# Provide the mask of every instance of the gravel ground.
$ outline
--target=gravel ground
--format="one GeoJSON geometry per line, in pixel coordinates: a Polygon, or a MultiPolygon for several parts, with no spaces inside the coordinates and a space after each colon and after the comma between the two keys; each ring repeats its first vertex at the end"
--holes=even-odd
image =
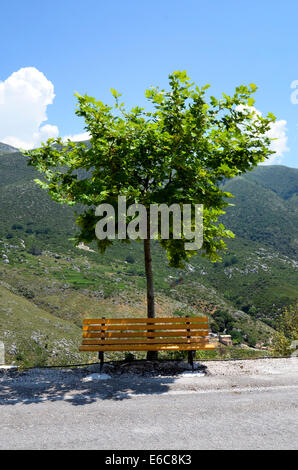
{"type": "Polygon", "coordinates": [[[189,371],[187,363],[176,363],[176,373],[174,374],[173,363],[162,363],[157,376],[157,365],[147,365],[144,374],[144,364],[119,364],[114,369],[107,364],[104,372],[100,375],[98,365],[83,368],[53,369],[34,369],[22,372],[0,373],[0,449],[203,449],[298,449],[298,358],[272,359],[205,362],[193,373],[189,371]]]}
{"type": "Polygon", "coordinates": [[[209,374],[211,375],[224,376],[231,376],[254,375],[271,375],[282,374],[293,371],[293,368],[297,367],[298,358],[263,358],[265,359],[249,360],[221,361],[214,361],[202,362],[202,365],[206,366],[209,374]]]}
{"type": "Polygon", "coordinates": [[[184,376],[195,377],[203,375],[210,378],[231,377],[273,377],[279,375],[284,376],[298,371],[298,358],[287,358],[277,359],[265,358],[267,359],[224,361],[210,361],[195,363],[195,371],[191,373],[191,367],[186,361],[164,361],[159,362],[137,361],[128,363],[122,362],[106,363],[100,377],[99,370],[99,365],[95,364],[87,367],[78,367],[61,369],[55,368],[36,368],[23,371],[0,371],[0,399],[5,398],[6,392],[14,387],[21,389],[22,387],[49,390],[53,388],[81,388],[85,382],[109,379],[132,379],[140,377],[146,378],[159,377],[182,379],[184,376]]]}

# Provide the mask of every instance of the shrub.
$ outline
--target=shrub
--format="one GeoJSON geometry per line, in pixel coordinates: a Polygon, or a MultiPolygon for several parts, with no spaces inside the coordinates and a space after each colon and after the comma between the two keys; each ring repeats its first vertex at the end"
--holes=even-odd
{"type": "Polygon", "coordinates": [[[231,337],[234,344],[238,344],[243,343],[244,340],[241,332],[234,330],[231,333],[231,337]]]}
{"type": "Polygon", "coordinates": [[[234,256],[228,256],[224,261],[224,267],[227,267],[232,265],[237,264],[238,260],[237,256],[233,255],[234,256]]]}
{"type": "Polygon", "coordinates": [[[37,256],[41,255],[42,254],[42,250],[38,247],[36,245],[32,245],[32,246],[28,248],[27,252],[30,254],[37,256]]]}
{"type": "Polygon", "coordinates": [[[225,310],[223,310],[217,309],[213,315],[213,321],[211,327],[212,331],[216,333],[220,332],[224,333],[231,334],[232,331],[234,326],[234,322],[233,318],[229,312],[225,310]]]}
{"type": "Polygon", "coordinates": [[[257,338],[254,333],[249,333],[247,336],[247,343],[250,347],[254,347],[256,346],[257,338]]]}
{"type": "Polygon", "coordinates": [[[131,263],[131,264],[135,263],[135,259],[130,255],[128,255],[125,259],[125,260],[127,263],[131,263]]]}
{"type": "Polygon", "coordinates": [[[273,340],[273,349],[275,354],[282,355],[289,355],[294,352],[291,348],[292,341],[298,340],[298,301],[295,305],[285,308],[279,319],[277,323],[277,332],[273,340]]]}

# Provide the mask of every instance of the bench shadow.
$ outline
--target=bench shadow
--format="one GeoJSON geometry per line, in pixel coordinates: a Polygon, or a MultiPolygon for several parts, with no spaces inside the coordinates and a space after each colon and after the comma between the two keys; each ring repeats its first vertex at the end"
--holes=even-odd
{"type": "Polygon", "coordinates": [[[157,395],[161,395],[169,391],[170,387],[179,376],[143,376],[128,374],[124,374],[116,377],[114,376],[105,380],[99,380],[85,381],[89,379],[92,372],[84,370],[72,370],[58,371],[39,369],[28,372],[12,372],[0,375],[0,408],[5,405],[13,405],[20,404],[27,405],[48,402],[64,401],[74,406],[81,406],[91,404],[98,400],[106,400],[121,401],[130,399],[136,396],[157,395]]]}

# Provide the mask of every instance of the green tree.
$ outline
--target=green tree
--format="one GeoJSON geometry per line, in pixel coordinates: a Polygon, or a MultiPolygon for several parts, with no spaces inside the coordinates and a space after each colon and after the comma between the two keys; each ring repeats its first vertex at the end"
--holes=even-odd
{"type": "Polygon", "coordinates": [[[233,341],[234,344],[239,344],[244,342],[243,336],[241,332],[236,330],[232,330],[234,331],[231,331],[231,337],[233,341]]]}
{"type": "Polygon", "coordinates": [[[279,319],[277,323],[277,332],[274,337],[273,341],[273,345],[274,353],[287,356],[294,352],[291,348],[292,341],[298,341],[298,301],[296,304],[285,308],[279,319]]]}
{"type": "MultiPolygon", "coordinates": [[[[76,114],[85,119],[85,128],[90,134],[90,145],[51,139],[41,148],[25,153],[34,167],[44,175],[45,181],[36,180],[58,203],[81,204],[88,206],[85,212],[76,219],[81,230],[76,239],[77,244],[81,242],[89,243],[95,240],[101,253],[114,241],[96,239],[95,226],[99,219],[95,214],[94,208],[103,203],[109,203],[116,207],[118,196],[126,196],[127,204],[140,203],[149,208],[150,204],[204,204],[204,238],[201,254],[215,261],[221,259],[219,252],[225,248],[224,238],[232,237],[233,233],[217,221],[229,204],[226,199],[232,195],[223,191],[220,185],[224,179],[232,178],[254,168],[258,163],[264,161],[272,152],[269,148],[270,140],[267,135],[270,125],[276,118],[271,114],[264,118],[254,111],[252,94],[258,89],[255,85],[237,87],[233,96],[224,95],[219,100],[214,97],[206,98],[206,91],[209,85],[200,88],[191,82],[186,72],[174,72],[169,77],[169,90],[151,88],[144,94],[151,104],[150,112],[138,106],[128,111],[120,100],[120,93],[111,89],[115,101],[112,107],[96,100],[92,97],[77,95],[78,103],[76,114]]],[[[166,250],[170,266],[182,267],[196,251],[186,251],[184,245],[185,240],[163,239],[159,238],[160,245],[166,250]]],[[[147,287],[147,317],[154,317],[154,295],[150,237],[150,226],[148,213],[147,237],[144,241],[144,252],[147,287]]],[[[119,230],[116,210],[116,235],[119,230]]]]}
{"type": "Polygon", "coordinates": [[[212,316],[212,319],[211,328],[214,333],[222,333],[231,334],[232,330],[233,330],[234,324],[233,318],[230,313],[224,310],[217,309],[212,316]]]}
{"type": "Polygon", "coordinates": [[[257,337],[255,333],[251,333],[247,334],[247,344],[251,347],[255,347],[257,342],[257,337]]]}

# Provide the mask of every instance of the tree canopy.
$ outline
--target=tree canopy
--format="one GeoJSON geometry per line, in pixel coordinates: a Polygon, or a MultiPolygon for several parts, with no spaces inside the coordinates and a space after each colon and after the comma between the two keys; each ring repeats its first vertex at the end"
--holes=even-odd
{"type": "MultiPolygon", "coordinates": [[[[193,83],[185,72],[174,72],[169,77],[169,90],[150,87],[145,94],[150,103],[150,111],[138,106],[128,111],[121,101],[121,95],[113,88],[114,106],[109,106],[89,96],[76,94],[78,100],[76,114],[84,118],[86,131],[90,134],[90,144],[50,139],[40,148],[25,153],[30,162],[44,177],[43,181],[36,180],[41,187],[48,191],[51,197],[59,203],[82,204],[89,207],[76,219],[80,229],[75,243],[96,241],[100,251],[104,251],[113,241],[108,239],[98,240],[95,234],[95,226],[98,220],[94,208],[103,203],[109,203],[116,207],[119,195],[126,196],[128,204],[141,203],[146,207],[155,204],[204,204],[204,236],[201,254],[208,257],[213,261],[220,259],[220,252],[225,246],[224,238],[232,237],[233,233],[217,221],[229,204],[228,199],[232,195],[221,190],[221,183],[253,168],[273,153],[270,149],[270,140],[267,134],[275,117],[270,112],[266,118],[255,111],[253,95],[258,88],[254,85],[237,87],[233,96],[223,95],[221,99],[206,96],[209,85],[200,88],[193,83]]],[[[170,265],[180,267],[196,252],[185,250],[184,240],[164,239],[159,238],[159,242],[167,252],[170,265]]],[[[118,228],[116,211],[116,234],[118,228]]]]}

